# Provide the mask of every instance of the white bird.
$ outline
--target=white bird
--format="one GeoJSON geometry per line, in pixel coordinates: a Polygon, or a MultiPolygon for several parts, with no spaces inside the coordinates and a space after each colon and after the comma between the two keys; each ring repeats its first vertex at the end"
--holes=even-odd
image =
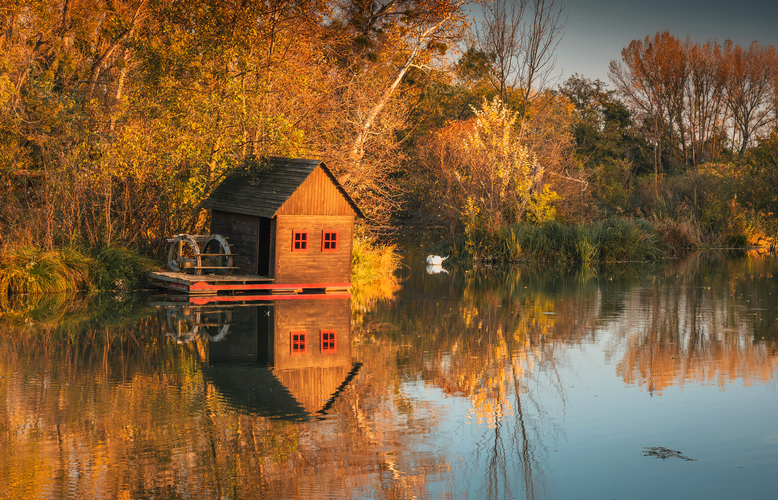
{"type": "Polygon", "coordinates": [[[441,265],[447,258],[448,260],[448,256],[444,257],[439,256],[435,255],[428,255],[426,259],[427,264],[432,265],[441,265]]]}
{"type": "Polygon", "coordinates": [[[448,271],[440,265],[438,264],[436,265],[427,265],[426,270],[427,274],[438,274],[442,272],[443,273],[448,274],[448,271]]]}

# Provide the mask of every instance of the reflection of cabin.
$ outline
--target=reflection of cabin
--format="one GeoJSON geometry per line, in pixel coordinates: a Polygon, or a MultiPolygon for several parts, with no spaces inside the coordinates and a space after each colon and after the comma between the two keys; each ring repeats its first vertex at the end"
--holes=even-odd
{"type": "Polygon", "coordinates": [[[257,166],[246,166],[229,174],[203,203],[203,207],[211,210],[211,233],[228,237],[238,274],[266,276],[278,284],[325,283],[348,283],[350,279],[351,255],[354,218],[362,214],[325,164],[317,160],[293,159],[271,157],[262,160],[257,166]]]}
{"type": "Polygon", "coordinates": [[[237,407],[270,415],[298,415],[322,412],[337,394],[340,387],[348,382],[353,366],[351,356],[349,299],[278,300],[254,306],[236,307],[232,309],[230,331],[221,342],[209,342],[207,375],[221,393],[237,407]],[[265,401],[272,401],[274,409],[266,408],[265,401]]]}
{"type": "Polygon", "coordinates": [[[274,374],[284,384],[307,411],[314,412],[319,410],[345,380],[352,366],[350,334],[350,311],[348,299],[306,301],[298,300],[277,301],[275,307],[275,325],[274,340],[269,361],[274,368],[274,374]]]}

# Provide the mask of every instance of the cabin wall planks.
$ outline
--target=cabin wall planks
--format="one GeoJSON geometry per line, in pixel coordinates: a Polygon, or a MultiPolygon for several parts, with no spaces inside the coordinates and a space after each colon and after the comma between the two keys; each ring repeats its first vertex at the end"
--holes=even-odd
{"type": "Polygon", "coordinates": [[[231,246],[231,252],[237,255],[233,259],[233,265],[238,268],[235,273],[257,275],[259,232],[259,218],[251,216],[213,210],[211,218],[211,234],[218,234],[229,237],[227,241],[231,246]]]}
{"type": "Polygon", "coordinates": [[[353,226],[353,216],[280,216],[276,217],[276,248],[275,279],[276,283],[326,282],[343,283],[350,282],[353,226]],[[324,231],[338,231],[338,249],[334,252],[322,252],[322,237],[324,231]],[[308,250],[304,252],[292,252],[293,235],[294,231],[308,231],[308,250]]]}
{"type": "Polygon", "coordinates": [[[311,174],[278,210],[275,215],[319,215],[342,216],[354,216],[355,212],[329,177],[321,167],[317,167],[311,174]]]}

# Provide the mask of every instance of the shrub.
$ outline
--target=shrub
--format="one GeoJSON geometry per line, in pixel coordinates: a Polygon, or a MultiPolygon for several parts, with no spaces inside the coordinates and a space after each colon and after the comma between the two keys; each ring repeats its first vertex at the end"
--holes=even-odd
{"type": "Polygon", "coordinates": [[[395,271],[399,268],[401,257],[396,252],[396,245],[382,245],[373,237],[358,230],[353,240],[352,259],[352,284],[357,285],[388,278],[393,278],[395,271]]]}
{"type": "Polygon", "coordinates": [[[13,293],[33,294],[80,290],[84,289],[89,281],[89,276],[91,260],[82,254],[71,250],[47,251],[31,247],[24,247],[15,251],[3,253],[0,257],[0,296],[7,296],[13,293]]]}
{"type": "Polygon", "coordinates": [[[701,245],[702,241],[701,229],[698,224],[691,220],[684,220],[680,221],[667,218],[654,222],[654,226],[660,235],[665,244],[676,251],[688,250],[696,248],[701,245]]]}

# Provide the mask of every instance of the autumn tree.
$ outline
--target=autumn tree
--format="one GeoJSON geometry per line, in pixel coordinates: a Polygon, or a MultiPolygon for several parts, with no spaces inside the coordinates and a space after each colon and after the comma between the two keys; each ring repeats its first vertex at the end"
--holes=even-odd
{"type": "Polygon", "coordinates": [[[567,171],[572,137],[569,132],[572,121],[572,106],[561,96],[546,93],[535,98],[547,100],[537,107],[545,112],[526,118],[523,129],[519,127],[520,114],[504,106],[497,97],[474,109],[474,118],[453,123],[430,136],[420,149],[420,166],[427,178],[424,187],[430,210],[442,216],[441,222],[449,222],[453,231],[462,230],[471,244],[477,246],[481,236],[520,221],[541,222],[555,218],[561,201],[555,190],[560,185],[559,180],[571,177],[567,171]],[[528,141],[522,134],[522,130],[531,130],[534,137],[528,141]]]}
{"type": "Polygon", "coordinates": [[[413,134],[414,126],[407,121],[421,95],[429,86],[445,79],[437,77],[446,71],[446,54],[465,34],[469,21],[464,7],[468,2],[461,0],[438,0],[431,2],[415,0],[385,0],[380,2],[360,0],[341,0],[330,3],[332,8],[323,22],[329,67],[331,80],[327,99],[320,104],[330,112],[321,114],[315,141],[321,156],[331,165],[343,185],[362,207],[374,227],[388,227],[391,214],[398,209],[402,193],[395,179],[400,175],[407,153],[400,140],[413,134]]]}
{"type": "Polygon", "coordinates": [[[622,52],[622,63],[611,62],[610,75],[619,93],[641,122],[646,135],[655,146],[655,172],[682,163],[674,158],[682,158],[685,168],[717,159],[730,142],[737,153],[740,164],[747,148],[753,145],[755,136],[769,127],[776,120],[776,76],[778,72],[778,58],[773,47],[760,45],[754,41],[747,49],[728,40],[723,46],[712,40],[702,44],[687,39],[682,42],[667,32],[632,41],[622,52]]]}
{"type": "Polygon", "coordinates": [[[566,20],[563,16],[563,7],[554,0],[495,0],[483,6],[483,20],[476,29],[475,36],[477,49],[490,57],[492,62],[490,78],[503,103],[511,106],[510,88],[519,93],[518,101],[514,104],[520,109],[525,109],[532,93],[547,86],[554,66],[554,51],[562,37],[566,20]]]}
{"type": "Polygon", "coordinates": [[[684,90],[687,73],[686,58],[680,41],[668,32],[661,32],[641,40],[633,40],[628,47],[622,50],[622,65],[613,60],[610,65],[610,76],[619,93],[634,110],[647,136],[654,146],[655,195],[658,195],[658,184],[659,172],[664,169],[663,152],[666,140],[673,146],[676,130],[679,135],[681,144],[685,144],[685,127],[681,118],[685,95],[684,90]]]}
{"type": "MultiPolygon", "coordinates": [[[[110,141],[107,118],[117,109],[123,88],[122,72],[119,67],[125,68],[127,52],[147,18],[148,4],[145,0],[91,3],[68,0],[64,2],[16,2],[3,9],[2,66],[2,78],[13,82],[13,88],[0,117],[2,132],[12,156],[10,177],[25,185],[25,196],[20,199],[6,199],[5,224],[17,231],[22,228],[27,234],[17,236],[23,240],[36,240],[48,247],[63,241],[74,243],[83,238],[91,243],[112,239],[113,220],[110,210],[114,197],[110,175],[98,167],[95,161],[110,141]]],[[[19,193],[18,189],[11,188],[10,193],[19,193]]]]}
{"type": "Polygon", "coordinates": [[[724,141],[726,136],[725,127],[727,115],[724,99],[724,86],[720,76],[721,48],[718,43],[709,41],[705,44],[693,43],[687,38],[684,47],[688,69],[684,92],[686,96],[683,116],[688,134],[690,162],[695,166],[715,159],[725,146],[724,141]]]}
{"type": "Polygon", "coordinates": [[[322,41],[322,19],[328,8],[324,1],[240,2],[169,2],[164,0],[68,1],[18,2],[3,10],[2,65],[0,77],[4,105],[0,122],[3,153],[12,167],[5,177],[17,185],[6,192],[2,224],[29,233],[18,237],[51,245],[103,245],[118,239],[128,242],[149,242],[173,232],[198,230],[205,223],[196,207],[222,174],[251,154],[285,154],[301,156],[317,148],[315,138],[306,137],[305,129],[315,135],[316,110],[332,78],[322,41]]]}
{"type": "Polygon", "coordinates": [[[167,0],[112,0],[89,2],[82,0],[18,0],[0,10],[0,177],[7,189],[2,191],[1,233],[8,238],[47,245],[107,245],[116,240],[147,244],[170,234],[204,230],[208,219],[198,205],[224,174],[247,159],[264,155],[314,156],[327,160],[373,223],[386,224],[399,199],[395,179],[403,162],[402,140],[415,132],[406,119],[429,83],[445,80],[445,52],[465,35],[468,20],[461,0],[425,2],[417,0],[317,0],[172,2],[167,0]]]}
{"type": "MultiPolygon", "coordinates": [[[[438,0],[430,1],[408,0],[385,0],[381,3],[370,0],[352,0],[344,10],[349,23],[356,32],[355,41],[369,49],[380,44],[384,49],[384,64],[388,66],[391,77],[380,91],[378,98],[364,113],[362,120],[356,124],[355,134],[350,153],[352,160],[359,162],[364,156],[364,145],[378,116],[385,107],[410,69],[424,65],[437,53],[445,54],[447,45],[460,40],[468,23],[463,6],[470,2],[462,0],[438,0]]],[[[373,57],[377,57],[376,52],[367,52],[373,57]]]]}
{"type": "Polygon", "coordinates": [[[723,89],[725,101],[733,123],[733,127],[737,140],[738,159],[741,163],[746,149],[753,141],[753,135],[775,120],[775,88],[778,71],[778,57],[773,46],[761,46],[755,41],[746,49],[727,40],[722,49],[719,76],[723,89]]]}
{"type": "Polygon", "coordinates": [[[591,80],[576,74],[566,80],[559,90],[575,107],[575,122],[572,127],[575,143],[575,155],[587,174],[587,178],[592,187],[591,193],[601,204],[605,210],[619,212],[627,209],[629,193],[634,184],[635,177],[644,171],[653,169],[653,162],[647,151],[651,150],[643,139],[634,134],[631,112],[617,96],[616,91],[608,89],[606,84],[599,80],[591,80]]]}

